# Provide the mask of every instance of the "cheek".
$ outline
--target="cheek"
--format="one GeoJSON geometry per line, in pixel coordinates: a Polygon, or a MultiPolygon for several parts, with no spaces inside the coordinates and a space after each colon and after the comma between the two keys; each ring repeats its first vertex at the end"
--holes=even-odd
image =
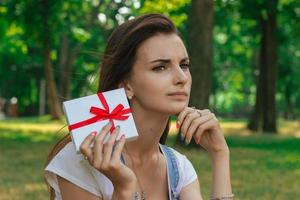
{"type": "MultiPolygon", "coordinates": [[[[146,109],[153,110],[164,113],[169,114],[176,114],[183,110],[188,104],[188,100],[186,101],[173,101],[166,95],[174,89],[171,75],[169,76],[165,74],[161,76],[157,75],[153,76],[143,74],[143,76],[137,76],[133,77],[132,81],[132,85],[136,99],[137,103],[146,109]]],[[[187,75],[188,79],[184,89],[190,90],[191,86],[191,76],[189,72],[187,75]]]]}
{"type": "Polygon", "coordinates": [[[187,90],[190,92],[191,90],[192,81],[192,77],[190,73],[187,74],[188,79],[186,85],[187,90]]]}
{"type": "Polygon", "coordinates": [[[191,85],[192,83],[192,77],[190,72],[189,70],[187,74],[188,80],[188,85],[191,85]]]}
{"type": "Polygon", "coordinates": [[[137,102],[145,108],[153,110],[161,110],[160,106],[164,106],[166,107],[168,105],[164,105],[166,100],[166,96],[169,91],[170,93],[170,87],[171,83],[169,77],[164,75],[164,77],[160,78],[159,76],[143,75],[145,76],[140,76],[136,77],[133,81],[133,88],[136,98],[137,102]]]}
{"type": "Polygon", "coordinates": [[[139,97],[145,99],[152,98],[150,99],[157,98],[165,94],[168,90],[168,86],[170,86],[170,82],[168,78],[169,77],[160,78],[156,76],[157,77],[149,76],[141,76],[135,80],[135,84],[134,91],[137,95],[139,97]]]}

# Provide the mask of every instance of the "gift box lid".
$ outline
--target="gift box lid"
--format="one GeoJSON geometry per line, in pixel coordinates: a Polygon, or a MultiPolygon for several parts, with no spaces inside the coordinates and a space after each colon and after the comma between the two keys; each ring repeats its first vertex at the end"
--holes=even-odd
{"type": "MultiPolygon", "coordinates": [[[[63,109],[66,116],[67,121],[71,136],[77,152],[79,152],[79,148],[84,139],[92,132],[96,131],[98,134],[101,130],[106,124],[111,121],[113,125],[112,129],[119,124],[120,128],[120,133],[117,140],[121,137],[122,134],[125,134],[126,140],[132,140],[137,138],[138,134],[130,108],[124,88],[120,88],[96,94],[75,99],[63,102],[63,109]]],[[[105,140],[105,141],[109,138],[109,133],[105,140]]]]}

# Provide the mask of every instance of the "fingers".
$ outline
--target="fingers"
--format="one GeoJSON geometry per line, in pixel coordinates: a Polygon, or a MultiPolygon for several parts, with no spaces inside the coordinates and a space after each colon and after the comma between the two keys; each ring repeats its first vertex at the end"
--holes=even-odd
{"type": "Polygon", "coordinates": [[[110,136],[110,137],[107,142],[103,145],[103,159],[102,168],[106,168],[109,164],[112,156],[113,145],[115,144],[115,141],[119,133],[120,129],[120,128],[118,125],[114,130],[110,136]]]}
{"type": "Polygon", "coordinates": [[[202,110],[198,110],[200,111],[202,116],[206,115],[211,114],[211,111],[209,109],[206,109],[202,110]]]}
{"type": "Polygon", "coordinates": [[[88,135],[82,143],[80,147],[80,151],[85,157],[90,158],[92,157],[92,152],[93,154],[91,146],[93,145],[95,137],[97,133],[96,131],[88,135]]]}
{"type": "Polygon", "coordinates": [[[125,135],[122,135],[120,139],[115,146],[115,147],[112,157],[112,161],[114,162],[118,162],[120,160],[121,154],[125,144],[125,135]]]}
{"type": "Polygon", "coordinates": [[[194,119],[191,123],[187,131],[184,136],[185,138],[185,143],[188,144],[189,144],[193,136],[195,138],[196,144],[199,139],[195,133],[198,128],[210,120],[213,119],[213,115],[212,114],[208,114],[194,119]]]}
{"type": "Polygon", "coordinates": [[[214,127],[216,122],[214,121],[216,120],[212,119],[208,121],[199,126],[196,133],[194,137],[195,137],[196,143],[199,144],[201,140],[201,138],[203,134],[204,132],[205,134],[205,131],[210,129],[214,127]]]}
{"type": "Polygon", "coordinates": [[[103,127],[99,135],[95,138],[94,151],[94,155],[95,159],[92,159],[93,166],[96,168],[100,168],[102,163],[103,157],[103,147],[104,141],[108,134],[110,133],[111,123],[109,123],[103,127]]]}
{"type": "Polygon", "coordinates": [[[202,117],[203,116],[211,113],[212,112],[208,109],[201,110],[190,107],[186,107],[178,116],[177,118],[177,122],[178,126],[180,126],[182,128],[183,121],[185,121],[185,119],[189,114],[194,113],[197,111],[198,115],[201,115],[199,114],[200,112],[202,117]]]}
{"type": "Polygon", "coordinates": [[[182,123],[184,120],[187,114],[195,112],[194,111],[194,109],[189,107],[187,107],[181,112],[180,113],[177,118],[177,126],[180,127],[181,127],[182,123]]]}
{"type": "Polygon", "coordinates": [[[113,124],[109,123],[108,124],[104,126],[98,135],[96,137],[96,132],[91,133],[90,135],[86,137],[80,148],[81,153],[84,155],[92,166],[99,170],[103,170],[108,169],[108,167],[113,165],[112,161],[114,158],[114,164],[120,162],[121,153],[125,142],[125,135],[121,137],[120,141],[116,143],[116,139],[117,139],[119,134],[120,128],[118,125],[110,135],[110,130],[113,124]]]}
{"type": "Polygon", "coordinates": [[[219,124],[217,119],[215,115],[211,111],[207,109],[203,110],[199,110],[194,108],[187,107],[179,114],[177,120],[180,125],[181,131],[181,136],[184,141],[185,139],[185,145],[189,144],[192,138],[194,137],[196,143],[199,144],[202,134],[207,130],[214,128],[215,126],[219,126],[219,124]]]}
{"type": "Polygon", "coordinates": [[[192,121],[198,118],[199,118],[199,113],[197,113],[194,109],[193,112],[188,112],[185,117],[183,123],[181,123],[181,127],[180,128],[182,133],[185,133],[182,135],[186,135],[185,134],[189,128],[191,124],[192,121]]]}

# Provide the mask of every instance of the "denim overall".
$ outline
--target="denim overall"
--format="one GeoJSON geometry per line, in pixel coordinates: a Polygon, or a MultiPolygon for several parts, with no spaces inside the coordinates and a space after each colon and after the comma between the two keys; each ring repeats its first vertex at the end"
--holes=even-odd
{"type": "MultiPolygon", "coordinates": [[[[168,181],[169,195],[170,200],[178,200],[179,198],[179,194],[176,193],[176,189],[179,181],[179,173],[175,155],[171,148],[164,145],[160,144],[160,147],[166,158],[167,164],[168,181]]],[[[136,192],[134,199],[135,200],[139,200],[137,193],[136,192]]],[[[125,161],[121,155],[121,160],[125,165],[125,161]]]]}

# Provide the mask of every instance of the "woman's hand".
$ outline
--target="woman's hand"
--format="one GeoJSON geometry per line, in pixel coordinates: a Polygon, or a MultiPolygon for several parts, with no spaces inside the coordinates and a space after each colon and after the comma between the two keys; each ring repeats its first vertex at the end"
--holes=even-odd
{"type": "Polygon", "coordinates": [[[135,190],[136,182],[136,177],[133,171],[121,162],[120,158],[125,142],[125,138],[124,134],[119,141],[115,141],[119,134],[120,128],[117,126],[112,133],[110,133],[111,123],[109,123],[103,127],[99,134],[96,137],[96,132],[91,133],[84,141],[81,145],[80,148],[81,153],[83,154],[90,164],[92,166],[109,178],[112,182],[115,189],[122,190],[121,193],[128,191],[135,190]],[[104,140],[109,133],[110,135],[109,139],[104,144],[104,140]]]}
{"type": "Polygon", "coordinates": [[[186,144],[189,144],[192,138],[194,138],[196,144],[199,144],[207,150],[209,154],[213,156],[220,153],[225,153],[225,154],[229,153],[229,150],[223,134],[223,132],[217,119],[214,113],[210,112],[208,109],[204,110],[200,110],[190,107],[186,107],[183,111],[179,113],[177,120],[177,127],[181,129],[181,137],[183,141],[184,139],[186,144]]]}

